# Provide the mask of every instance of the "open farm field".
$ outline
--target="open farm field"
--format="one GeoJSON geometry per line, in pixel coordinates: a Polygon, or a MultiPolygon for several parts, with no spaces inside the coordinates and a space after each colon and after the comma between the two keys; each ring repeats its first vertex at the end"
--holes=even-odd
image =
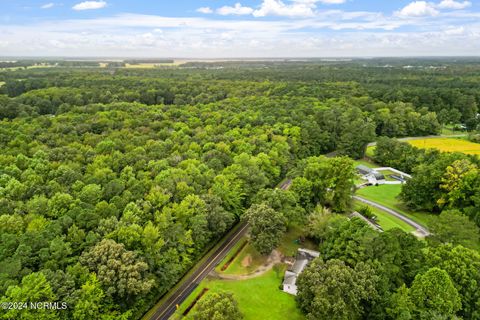
{"type": "Polygon", "coordinates": [[[431,139],[424,139],[407,141],[412,145],[419,148],[430,149],[437,149],[444,152],[461,152],[467,154],[476,154],[480,155],[480,144],[474,143],[463,139],[455,138],[435,138],[431,139]]]}

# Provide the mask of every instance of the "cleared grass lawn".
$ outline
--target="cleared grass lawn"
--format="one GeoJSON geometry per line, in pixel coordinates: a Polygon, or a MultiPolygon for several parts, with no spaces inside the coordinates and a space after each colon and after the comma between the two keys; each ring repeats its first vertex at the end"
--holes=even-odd
{"type": "Polygon", "coordinates": [[[369,146],[369,148],[368,146],[365,154],[366,156],[371,158],[372,156],[373,158],[374,154],[375,146],[369,146]]]}
{"type": "Polygon", "coordinates": [[[299,239],[304,235],[302,228],[297,226],[290,226],[287,232],[283,238],[281,242],[279,247],[277,248],[283,255],[288,256],[295,256],[298,249],[303,248],[314,250],[318,250],[318,246],[314,243],[308,239],[305,239],[303,243],[300,243],[299,239]]]}
{"type": "MultiPolygon", "coordinates": [[[[279,289],[285,269],[284,267],[277,270],[278,274],[273,269],[263,275],[252,279],[240,281],[227,281],[212,279],[208,279],[204,280],[180,307],[177,313],[177,319],[181,318],[180,316],[204,288],[210,289],[206,294],[213,292],[226,291],[232,292],[238,302],[240,310],[244,315],[246,320],[268,319],[271,320],[282,320],[286,319],[297,320],[305,319],[305,317],[297,307],[294,296],[285,293],[279,289]]],[[[185,319],[191,319],[195,308],[193,308],[185,319]]]]}
{"type": "Polygon", "coordinates": [[[362,159],[360,160],[356,160],[355,162],[355,166],[362,165],[366,166],[370,168],[375,168],[379,167],[378,165],[373,162],[366,159],[362,159]]]}
{"type": "Polygon", "coordinates": [[[444,152],[460,152],[468,154],[475,154],[480,155],[480,144],[475,143],[465,140],[461,138],[434,138],[430,139],[411,140],[407,142],[419,148],[428,149],[437,149],[444,152]]]}
{"type": "MultiPolygon", "coordinates": [[[[224,291],[228,291],[233,293],[246,320],[255,320],[260,319],[279,320],[288,319],[296,320],[305,319],[305,317],[297,307],[294,296],[285,293],[278,288],[282,283],[286,265],[281,264],[261,276],[246,280],[223,280],[212,278],[205,279],[185,301],[180,307],[173,318],[176,319],[182,319],[182,314],[192,303],[205,287],[210,290],[205,294],[213,292],[224,291]]],[[[248,243],[227,269],[221,273],[228,274],[245,274],[251,272],[261,265],[266,262],[266,257],[262,256],[248,243]],[[249,253],[252,258],[251,262],[251,266],[247,267],[242,266],[242,261],[249,253]]],[[[287,256],[294,256],[299,247],[313,249],[319,249],[313,242],[306,240],[301,244],[298,240],[303,234],[302,228],[295,226],[291,226],[277,249],[287,256]]],[[[217,266],[216,271],[220,272],[221,266],[231,258],[238,250],[242,246],[243,238],[229,253],[225,259],[217,266]]],[[[193,314],[195,308],[193,308],[184,319],[191,319],[191,314],[193,314]]]]}
{"type": "Polygon", "coordinates": [[[377,217],[377,223],[381,226],[384,231],[395,228],[399,228],[406,232],[411,232],[415,230],[414,228],[403,221],[383,211],[371,206],[369,206],[355,200],[354,206],[357,211],[364,206],[368,206],[377,217]]]}
{"type": "Polygon", "coordinates": [[[251,245],[247,244],[241,251],[239,255],[234,259],[230,265],[223,273],[230,274],[246,274],[250,273],[254,271],[263,264],[267,262],[267,257],[262,255],[251,245]],[[242,264],[243,260],[248,257],[249,255],[251,259],[249,265],[244,267],[242,264]]]}
{"type": "Polygon", "coordinates": [[[449,125],[442,128],[441,134],[446,136],[451,135],[465,134],[465,131],[459,130],[455,130],[453,125],[449,125]]]}
{"type": "MultiPolygon", "coordinates": [[[[222,271],[221,270],[224,264],[228,262],[242,246],[248,238],[244,237],[240,242],[236,244],[233,248],[215,269],[217,272],[221,272],[225,274],[246,274],[251,273],[267,261],[267,257],[263,256],[254,248],[249,244],[243,247],[243,248],[231,263],[226,270],[222,271]],[[248,255],[252,258],[249,266],[243,266],[242,262],[248,255]]],[[[301,248],[305,248],[313,250],[318,250],[318,246],[307,238],[302,243],[298,240],[304,235],[302,228],[295,226],[290,226],[282,241],[277,249],[285,256],[295,256],[298,249],[301,248]]]]}
{"type": "Polygon", "coordinates": [[[364,188],[357,191],[357,194],[369,200],[373,201],[397,211],[401,213],[415,221],[427,227],[428,227],[433,219],[435,219],[436,215],[430,213],[422,212],[413,212],[410,210],[396,198],[401,192],[402,185],[381,185],[377,186],[373,186],[364,188]]]}

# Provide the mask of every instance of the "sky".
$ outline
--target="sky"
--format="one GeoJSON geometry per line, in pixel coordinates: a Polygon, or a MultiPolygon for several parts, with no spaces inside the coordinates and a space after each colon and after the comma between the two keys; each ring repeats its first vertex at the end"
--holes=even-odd
{"type": "Polygon", "coordinates": [[[359,57],[390,56],[478,56],[480,52],[480,0],[439,0],[425,1],[397,0],[178,0],[58,0],[0,0],[0,56],[144,57],[197,58],[273,58],[296,57],[359,57]]]}

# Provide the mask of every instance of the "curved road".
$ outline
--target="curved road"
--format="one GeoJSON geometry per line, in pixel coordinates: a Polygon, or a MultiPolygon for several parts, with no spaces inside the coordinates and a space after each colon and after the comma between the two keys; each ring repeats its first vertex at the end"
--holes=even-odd
{"type": "MultiPolygon", "coordinates": [[[[160,306],[156,306],[142,319],[155,320],[168,320],[175,312],[177,308],[194,290],[199,284],[215,267],[227,254],[246,233],[249,227],[247,223],[241,223],[239,227],[226,236],[218,247],[210,254],[209,258],[202,262],[192,274],[187,276],[183,281],[182,285],[175,289],[174,293],[164,302],[160,306]]],[[[430,235],[429,231],[424,227],[414,221],[391,209],[374,202],[358,196],[353,196],[354,199],[364,203],[375,207],[396,217],[415,228],[418,235],[424,237],[430,235]]],[[[279,188],[285,190],[289,188],[292,181],[288,179],[279,185],[279,188]]]]}
{"type": "Polygon", "coordinates": [[[356,200],[366,204],[374,207],[392,215],[408,224],[416,229],[416,233],[421,237],[425,237],[430,235],[430,233],[426,228],[409,218],[400,213],[382,205],[359,196],[353,196],[352,198],[356,200]]]}
{"type": "Polygon", "coordinates": [[[214,252],[210,254],[209,258],[198,266],[196,270],[190,275],[188,277],[179,288],[175,289],[175,291],[163,304],[158,307],[153,307],[157,309],[151,313],[146,315],[143,319],[156,320],[167,320],[173,315],[176,310],[177,306],[181,304],[193,291],[198,285],[215,267],[226,255],[243,236],[246,232],[248,228],[248,224],[242,222],[239,227],[233,232],[223,239],[221,244],[214,252]]]}

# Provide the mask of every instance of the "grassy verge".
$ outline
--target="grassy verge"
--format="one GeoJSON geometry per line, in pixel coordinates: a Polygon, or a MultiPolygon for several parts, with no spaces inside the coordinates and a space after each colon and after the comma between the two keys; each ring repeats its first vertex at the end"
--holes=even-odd
{"type": "Polygon", "coordinates": [[[429,226],[431,222],[437,216],[430,213],[422,212],[413,212],[410,210],[402,203],[397,198],[401,191],[402,185],[382,185],[378,186],[373,186],[364,188],[357,191],[358,195],[392,209],[427,227],[429,226]]]}
{"type": "MultiPolygon", "coordinates": [[[[242,237],[239,242],[236,243],[234,247],[230,250],[223,260],[215,267],[215,271],[218,272],[222,272],[221,270],[224,265],[233,258],[233,257],[243,245],[243,244],[247,242],[247,238],[246,237],[242,237]]],[[[228,269],[224,271],[227,272],[229,271],[229,267],[228,269]]],[[[245,249],[241,250],[244,251],[244,250],[245,249]]]]}
{"type": "Polygon", "coordinates": [[[195,266],[190,269],[174,287],[169,290],[166,294],[161,297],[158,297],[157,301],[158,301],[155,305],[151,307],[149,311],[141,318],[143,319],[149,319],[156,309],[172,296],[172,295],[189,277],[191,275],[198,269],[201,264],[211,258],[211,254],[216,251],[215,250],[219,248],[223,242],[223,240],[230,234],[234,232],[239,228],[240,228],[240,224],[238,224],[219,241],[213,246],[208,250],[207,249],[205,253],[201,259],[195,263],[195,266]]]}
{"type": "MultiPolygon", "coordinates": [[[[414,228],[403,221],[383,211],[371,206],[366,205],[371,209],[372,213],[377,216],[377,223],[381,226],[384,231],[395,228],[399,228],[406,232],[411,232],[416,230],[414,228]]],[[[361,208],[367,206],[361,202],[355,201],[354,203],[354,207],[357,211],[361,208]]]]}

